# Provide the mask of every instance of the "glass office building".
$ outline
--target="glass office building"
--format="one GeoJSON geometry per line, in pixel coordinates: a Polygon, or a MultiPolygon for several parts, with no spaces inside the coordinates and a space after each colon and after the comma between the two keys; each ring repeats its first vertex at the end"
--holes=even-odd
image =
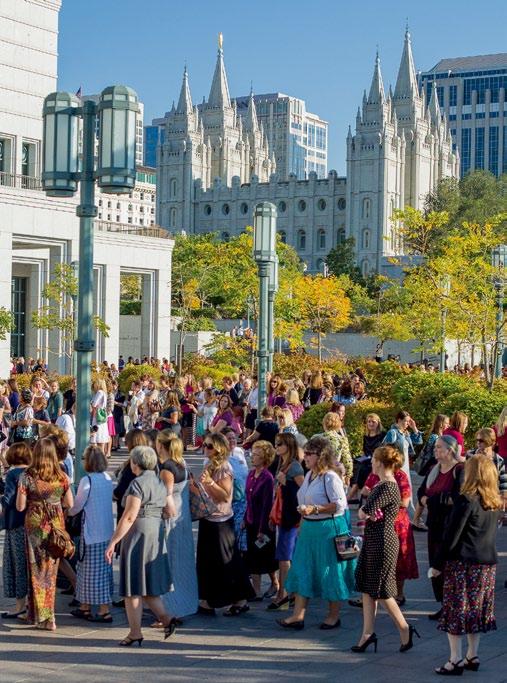
{"type": "Polygon", "coordinates": [[[453,148],[459,150],[461,165],[461,177],[471,171],[480,169],[487,170],[497,176],[507,172],[507,53],[447,59],[439,61],[431,70],[420,75],[420,85],[424,90],[428,102],[430,97],[433,81],[437,83],[437,93],[441,109],[446,115],[453,140],[453,148]]]}
{"type": "MultiPolygon", "coordinates": [[[[270,149],[274,151],[276,160],[276,170],[280,179],[286,180],[291,173],[301,180],[307,179],[310,172],[316,172],[318,178],[327,178],[328,123],[316,115],[307,111],[305,101],[282,93],[254,95],[257,117],[260,125],[262,123],[267,137],[270,149]]],[[[235,98],[238,114],[244,116],[248,108],[249,96],[235,98]]]]}

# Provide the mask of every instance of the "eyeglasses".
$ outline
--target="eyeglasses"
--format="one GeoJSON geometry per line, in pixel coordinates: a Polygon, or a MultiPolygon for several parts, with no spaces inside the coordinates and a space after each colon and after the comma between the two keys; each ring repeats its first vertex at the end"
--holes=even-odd
{"type": "Polygon", "coordinates": [[[213,448],[213,444],[205,442],[204,444],[203,442],[203,447],[206,448],[211,449],[213,448]]]}
{"type": "Polygon", "coordinates": [[[315,455],[315,456],[319,455],[319,453],[315,451],[305,451],[304,454],[305,457],[315,455]]]}

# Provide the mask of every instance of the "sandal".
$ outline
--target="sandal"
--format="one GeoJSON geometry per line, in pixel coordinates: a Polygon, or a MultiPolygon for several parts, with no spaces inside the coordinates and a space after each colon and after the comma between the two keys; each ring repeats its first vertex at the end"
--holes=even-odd
{"type": "Polygon", "coordinates": [[[177,620],[174,616],[164,628],[164,640],[165,640],[172,635],[175,631],[177,623],[177,620]]]}
{"type": "Polygon", "coordinates": [[[25,614],[26,614],[26,608],[16,612],[11,612],[5,611],[0,614],[1,619],[14,619],[20,617],[25,614]]]}
{"type": "Polygon", "coordinates": [[[90,611],[88,610],[83,610],[79,608],[77,609],[69,611],[71,615],[75,617],[80,619],[89,620],[91,616],[92,616],[90,611]]]}
{"type": "Polygon", "coordinates": [[[240,614],[248,612],[251,608],[246,604],[241,606],[237,605],[233,605],[223,612],[223,615],[228,617],[239,616],[240,614]]]}
{"type": "Polygon", "coordinates": [[[87,618],[88,621],[98,623],[112,623],[113,621],[112,615],[108,612],[109,613],[93,615],[89,614],[87,618]]]}

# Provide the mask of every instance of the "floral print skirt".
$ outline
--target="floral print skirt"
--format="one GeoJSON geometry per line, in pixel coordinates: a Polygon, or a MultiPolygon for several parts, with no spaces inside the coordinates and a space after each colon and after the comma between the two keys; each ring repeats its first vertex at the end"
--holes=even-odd
{"type": "Polygon", "coordinates": [[[444,571],[444,593],[442,611],[437,628],[455,636],[467,634],[484,633],[497,628],[494,613],[494,604],[496,565],[476,564],[457,560],[447,562],[444,571]]]}

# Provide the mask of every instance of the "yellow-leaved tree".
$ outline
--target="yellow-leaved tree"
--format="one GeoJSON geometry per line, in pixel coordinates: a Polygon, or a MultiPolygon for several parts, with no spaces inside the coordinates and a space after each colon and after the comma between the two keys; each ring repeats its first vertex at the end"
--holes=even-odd
{"type": "Polygon", "coordinates": [[[351,302],[338,279],[334,276],[326,277],[322,275],[303,275],[293,279],[293,295],[294,305],[300,317],[300,323],[303,329],[308,329],[315,333],[316,337],[315,344],[320,362],[322,358],[322,341],[328,333],[337,331],[346,327],[350,322],[351,302]]]}

